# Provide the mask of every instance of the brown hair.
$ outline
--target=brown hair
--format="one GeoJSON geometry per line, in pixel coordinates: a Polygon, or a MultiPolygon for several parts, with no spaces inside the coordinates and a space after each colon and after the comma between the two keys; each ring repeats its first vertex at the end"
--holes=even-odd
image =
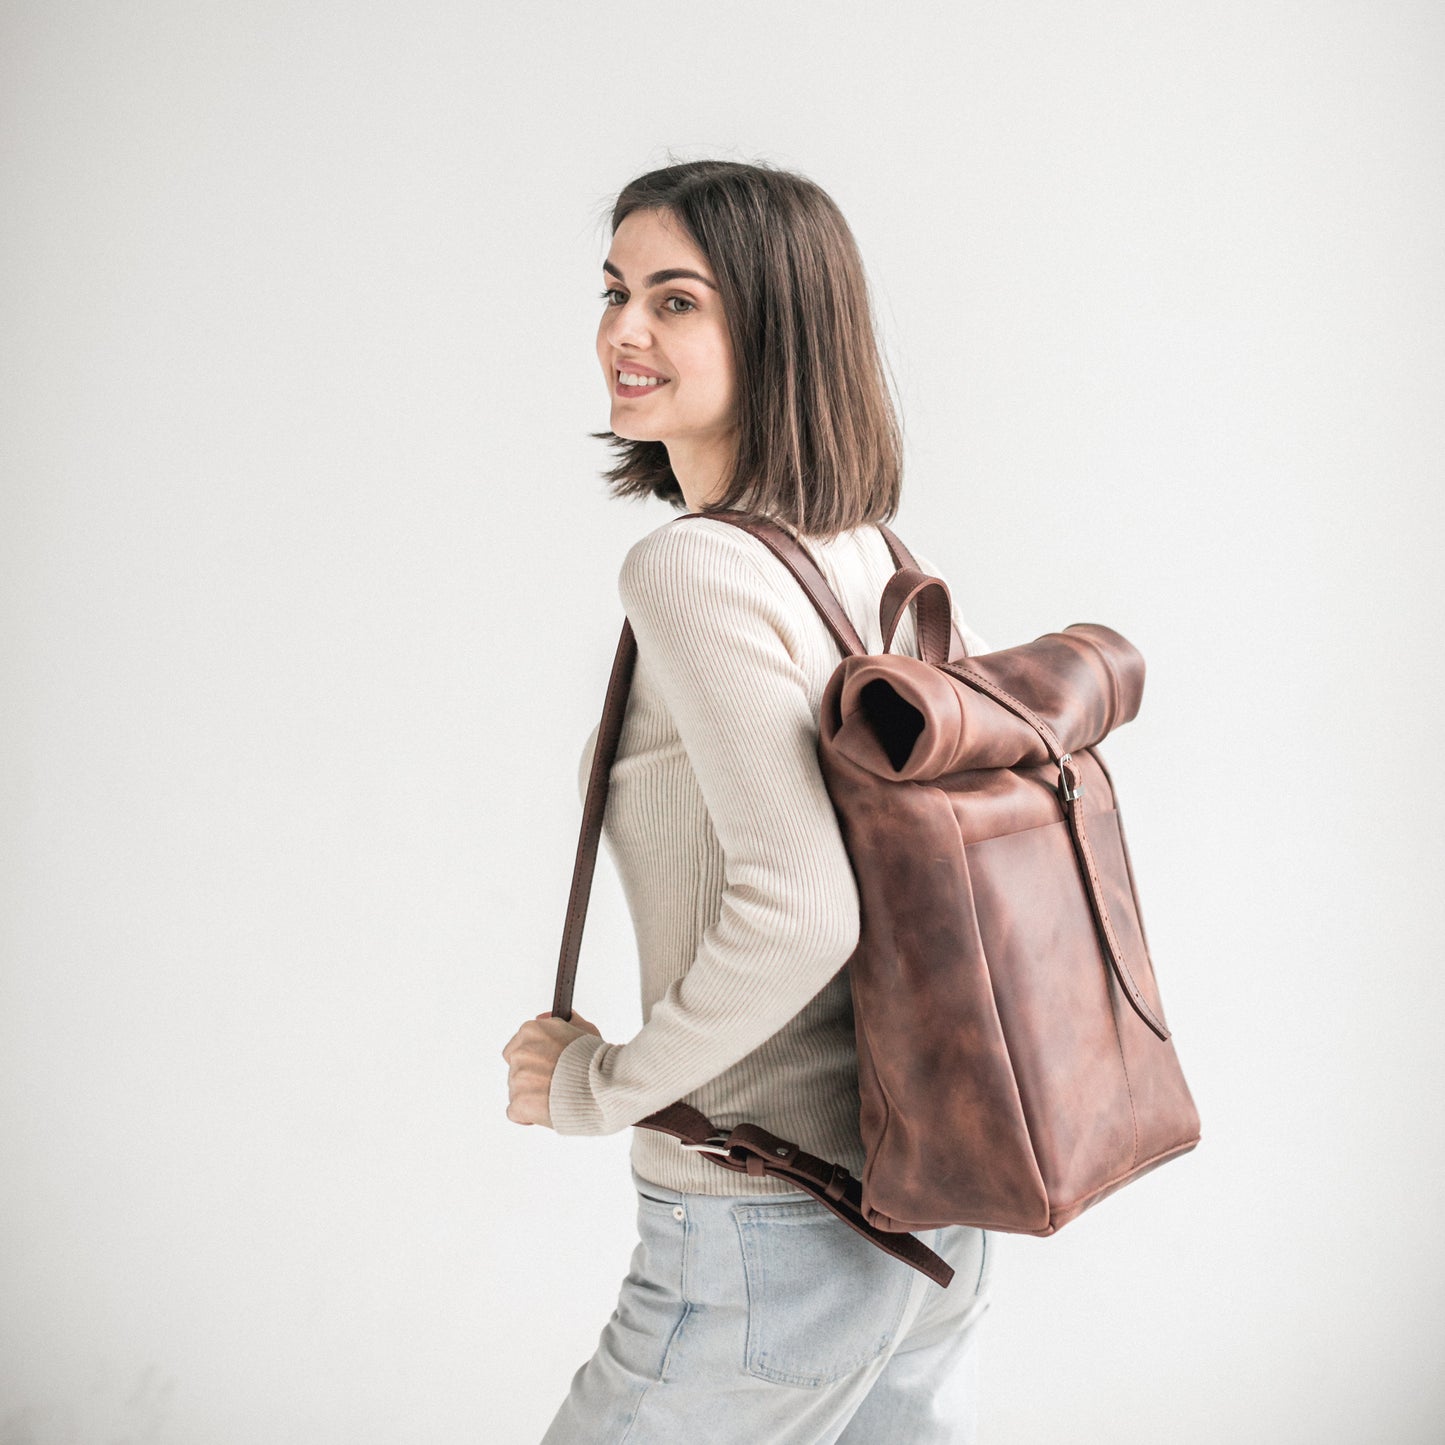
{"type": "MultiPolygon", "coordinates": [[[[738,447],[724,494],[700,510],[737,509],[776,519],[807,535],[828,537],[861,524],[894,518],[901,490],[902,434],[876,340],[865,274],[853,234],[833,200],[817,185],[801,175],[765,165],[702,159],[644,173],[624,186],[611,209],[612,232],[634,210],[665,209],[682,227],[713,269],[730,333],[736,368],[738,447]]],[[[609,430],[591,434],[612,444],[617,456],[605,475],[614,497],[656,496],[686,508],[663,442],[622,439],[609,430]]]]}

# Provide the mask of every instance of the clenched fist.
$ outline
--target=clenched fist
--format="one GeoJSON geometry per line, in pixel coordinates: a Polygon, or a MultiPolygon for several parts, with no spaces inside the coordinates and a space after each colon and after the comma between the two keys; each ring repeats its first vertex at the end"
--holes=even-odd
{"type": "Polygon", "coordinates": [[[548,1105],[551,1082],[558,1058],[567,1045],[585,1032],[600,1037],[600,1029],[573,1010],[571,1021],[556,1020],[549,1011],[523,1023],[501,1051],[509,1066],[509,1103],[506,1112],[508,1119],[521,1124],[539,1124],[552,1127],[548,1105]]]}

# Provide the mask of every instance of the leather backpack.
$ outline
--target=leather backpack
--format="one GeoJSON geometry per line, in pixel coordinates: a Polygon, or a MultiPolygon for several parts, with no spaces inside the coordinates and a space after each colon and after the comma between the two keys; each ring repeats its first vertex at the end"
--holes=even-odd
{"type": "MultiPolygon", "coordinates": [[[[822,696],[818,758],[857,880],[861,909],[860,942],[847,963],[858,1048],[859,1124],[867,1158],[861,1178],[752,1123],[723,1131],[681,1100],[640,1120],[731,1171],[776,1177],[810,1194],[861,1234],[946,1288],[954,1271],[908,1231],[956,1225],[1047,1236],[1110,1193],[1198,1144],[1200,1122],[1163,1016],[1112,780],[1096,745],[1138,712],[1144,679],[1143,656],[1119,634],[1099,624],[1075,624],[1022,645],[970,657],[954,622],[947,585],[923,573],[892,529],[878,525],[898,568],[879,599],[884,652],[870,656],[805,546],[775,522],[736,511],[682,514],[730,522],[759,537],[794,575],[837,641],[843,655],[822,696]],[[918,658],[888,651],[899,620],[907,606],[915,608],[918,658]]],[[[607,794],[636,654],[630,623],[623,624],[593,758],[558,969],[552,1015],[569,1020],[577,960],[607,794]]]]}

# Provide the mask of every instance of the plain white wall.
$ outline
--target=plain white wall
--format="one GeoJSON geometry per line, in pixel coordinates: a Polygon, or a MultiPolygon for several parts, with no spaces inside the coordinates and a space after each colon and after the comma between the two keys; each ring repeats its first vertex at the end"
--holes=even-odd
{"type": "MultiPolygon", "coordinates": [[[[549,1003],[579,812],[574,776],[621,626],[615,574],[628,544],[672,513],[604,496],[606,397],[592,350],[607,200],[639,170],[706,153],[798,166],[834,193],[860,238],[903,403],[910,473],[899,531],[940,563],[970,623],[1000,646],[1079,620],[1107,621],[1140,645],[1151,671],[1141,718],[1109,742],[1167,1010],[1204,1119],[1203,1145],[1047,1240],[1005,1239],[985,1347],[985,1437],[992,1445],[1439,1440],[1442,1422],[1442,1093],[1440,548],[1445,454],[1445,15],[1428,3],[674,5],[11,3],[0,9],[0,464],[3,468],[3,972],[0,976],[0,1445],[452,1445],[535,1441],[611,1311],[634,1238],[626,1134],[581,1141],[506,1122],[504,1040],[549,1003]]],[[[588,928],[576,1004],[619,1041],[639,1025],[631,924],[604,858],[588,928]]]]}

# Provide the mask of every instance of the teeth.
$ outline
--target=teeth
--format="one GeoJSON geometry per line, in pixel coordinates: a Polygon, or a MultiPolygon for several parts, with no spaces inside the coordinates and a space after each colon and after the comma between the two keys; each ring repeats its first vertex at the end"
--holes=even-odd
{"type": "Polygon", "coordinates": [[[619,384],[630,386],[655,386],[660,384],[666,379],[623,372],[619,372],[619,384]]]}

